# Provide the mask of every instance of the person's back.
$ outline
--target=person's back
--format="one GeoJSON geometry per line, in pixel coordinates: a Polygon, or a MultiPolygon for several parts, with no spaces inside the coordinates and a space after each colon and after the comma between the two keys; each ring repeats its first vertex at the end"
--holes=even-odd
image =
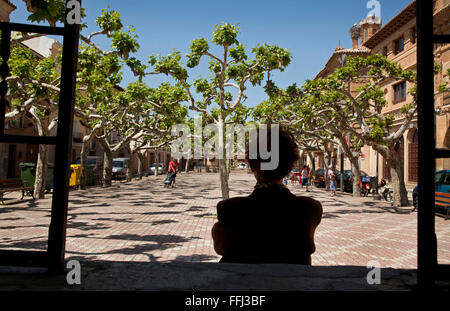
{"type": "Polygon", "coordinates": [[[224,251],[222,262],[265,263],[310,264],[310,255],[315,251],[314,238],[314,232],[321,219],[322,209],[320,203],[310,198],[294,196],[285,186],[275,184],[257,189],[248,197],[234,198],[220,202],[217,207],[219,222],[223,224],[225,233],[229,238],[229,244],[224,251]]]}
{"type": "Polygon", "coordinates": [[[247,154],[248,161],[257,181],[254,192],[249,196],[229,199],[219,202],[217,208],[218,222],[213,226],[212,233],[216,252],[223,256],[221,262],[246,263],[276,263],[299,264],[311,264],[311,254],[315,251],[314,234],[316,228],[320,222],[322,214],[322,206],[318,201],[305,197],[298,197],[292,194],[283,184],[283,178],[291,171],[294,164],[298,159],[298,148],[295,142],[295,138],[286,130],[279,129],[279,159],[277,168],[270,170],[263,170],[261,164],[268,161],[258,156],[257,159],[249,159],[247,154]]]}

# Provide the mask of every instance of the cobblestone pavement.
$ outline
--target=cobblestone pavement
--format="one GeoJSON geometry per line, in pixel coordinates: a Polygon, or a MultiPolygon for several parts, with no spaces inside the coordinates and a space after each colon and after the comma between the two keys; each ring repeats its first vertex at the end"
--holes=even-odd
{"type": "MultiPolygon", "coordinates": [[[[211,229],[216,220],[216,205],[220,198],[218,174],[209,173],[189,173],[177,176],[177,188],[164,190],[162,183],[164,176],[153,176],[127,183],[116,183],[111,189],[93,188],[83,191],[70,192],[70,199],[67,238],[67,258],[74,258],[121,261],[158,261],[218,262],[219,258],[214,252],[211,235],[211,229]]],[[[316,232],[316,251],[313,255],[313,265],[353,265],[366,266],[369,260],[377,260],[382,267],[403,268],[416,268],[416,241],[417,213],[412,213],[410,207],[398,209],[371,198],[354,198],[347,194],[331,197],[322,189],[313,188],[307,193],[297,185],[289,185],[290,190],[299,195],[308,195],[322,202],[324,212],[322,221],[316,232]]],[[[47,199],[36,202],[11,200],[5,205],[0,205],[0,249],[45,250],[50,216],[51,194],[47,199]]],[[[436,225],[440,263],[450,264],[450,220],[436,216],[436,225]]],[[[231,174],[231,196],[241,196],[250,194],[254,184],[253,176],[244,172],[231,174]]]]}

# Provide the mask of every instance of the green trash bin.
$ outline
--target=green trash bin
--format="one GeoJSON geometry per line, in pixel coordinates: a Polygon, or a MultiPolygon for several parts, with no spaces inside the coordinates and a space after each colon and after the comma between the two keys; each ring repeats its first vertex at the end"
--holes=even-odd
{"type": "MultiPolygon", "coordinates": [[[[36,164],[34,163],[20,163],[19,165],[21,172],[21,178],[22,182],[25,187],[33,187],[35,182],[36,168],[36,164]]],[[[51,190],[53,187],[52,180],[53,182],[53,175],[54,165],[50,163],[48,165],[46,180],[46,190],[51,190]]]]}
{"type": "Polygon", "coordinates": [[[34,186],[35,178],[35,170],[36,164],[34,163],[20,163],[19,165],[21,173],[21,179],[24,187],[32,187],[34,186]]]}

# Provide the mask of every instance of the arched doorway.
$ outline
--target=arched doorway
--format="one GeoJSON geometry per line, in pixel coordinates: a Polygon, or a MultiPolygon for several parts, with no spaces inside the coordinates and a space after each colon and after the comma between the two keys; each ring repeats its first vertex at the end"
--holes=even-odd
{"type": "Polygon", "coordinates": [[[409,139],[408,150],[408,181],[411,182],[418,182],[418,133],[417,129],[412,129],[409,134],[408,141],[409,139]]]}

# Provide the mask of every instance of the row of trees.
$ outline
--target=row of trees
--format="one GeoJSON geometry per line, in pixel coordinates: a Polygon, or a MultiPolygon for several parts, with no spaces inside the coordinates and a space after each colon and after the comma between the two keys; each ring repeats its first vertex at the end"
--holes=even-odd
{"type": "MultiPolygon", "coordinates": [[[[170,135],[172,124],[187,123],[192,129],[194,120],[188,118],[188,109],[202,116],[205,124],[216,124],[218,131],[217,153],[223,156],[219,161],[220,180],[223,200],[229,197],[229,159],[226,150],[226,125],[235,122],[246,122],[249,116],[255,122],[287,124],[297,134],[299,146],[311,157],[312,151],[321,150],[328,155],[330,143],[339,145],[352,164],[354,196],[359,194],[360,172],[358,162],[362,146],[368,145],[380,153],[390,166],[394,190],[394,205],[408,205],[402,165],[397,151],[404,133],[408,128],[417,110],[415,87],[409,88],[413,100],[402,107],[399,117],[382,113],[387,104],[382,84],[388,81],[405,81],[412,85],[416,83],[415,72],[406,70],[378,55],[348,58],[343,66],[327,77],[305,82],[301,88],[295,84],[285,89],[278,88],[271,79],[273,71],[284,71],[291,61],[289,50],[276,46],[265,44],[254,47],[249,55],[244,44],[238,41],[238,27],[225,23],[216,26],[212,34],[212,43],[220,54],[214,55],[208,41],[204,38],[193,40],[184,65],[182,55],[178,50],[165,56],[151,54],[147,63],[131,56],[140,49],[133,27],[125,29],[118,12],[107,9],[96,19],[98,30],[81,38],[78,63],[76,117],[92,131],[83,140],[81,162],[84,169],[90,141],[98,139],[104,150],[104,186],[111,186],[112,159],[120,150],[127,149],[131,159],[136,155],[141,162],[145,149],[167,145],[175,138],[170,135]],[[254,108],[245,107],[247,86],[263,86],[270,98],[254,108]],[[190,71],[199,66],[203,58],[207,58],[210,76],[192,79],[190,71]],[[170,76],[172,83],[165,82],[151,89],[144,81],[147,77],[160,74],[170,76]],[[116,86],[121,83],[124,70],[132,70],[136,79],[123,90],[116,86]],[[93,42],[100,35],[109,39],[109,50],[104,50],[93,42]],[[108,138],[114,130],[122,137],[118,143],[111,144],[108,138]]],[[[32,120],[41,136],[49,135],[56,126],[60,77],[59,70],[60,58],[38,58],[20,44],[31,36],[23,33],[12,39],[13,48],[9,64],[12,76],[8,78],[11,109],[6,116],[9,121],[25,115],[32,120]]],[[[64,0],[36,0],[28,7],[32,13],[29,20],[53,24],[64,19],[64,0]]],[[[40,146],[37,172],[36,197],[43,197],[48,156],[46,146],[40,146]]],[[[81,187],[85,184],[86,171],[82,170],[81,187]]],[[[440,91],[448,90],[446,85],[440,87],[440,91]]]]}
{"type": "Polygon", "coordinates": [[[308,81],[301,87],[294,85],[284,90],[272,85],[268,92],[271,98],[257,107],[254,112],[255,118],[264,122],[278,122],[288,125],[298,133],[298,137],[304,145],[308,146],[307,150],[321,150],[327,153],[330,143],[338,145],[352,164],[353,178],[353,194],[359,197],[360,170],[358,161],[361,155],[361,149],[364,145],[368,145],[381,154],[391,169],[391,174],[394,193],[394,204],[403,206],[408,204],[407,194],[404,180],[403,167],[398,152],[403,135],[409,126],[417,110],[417,106],[415,94],[416,72],[408,70],[403,70],[398,64],[391,62],[379,55],[374,55],[365,58],[359,57],[348,58],[344,66],[338,69],[332,74],[326,77],[308,81]],[[382,113],[387,104],[382,84],[388,82],[405,81],[414,86],[409,89],[413,100],[405,104],[398,115],[382,113]]]}
{"type": "MultiPolygon", "coordinates": [[[[105,186],[111,186],[112,168],[112,158],[122,149],[128,150],[131,160],[136,153],[141,162],[143,151],[149,148],[162,146],[171,142],[170,127],[176,123],[186,123],[188,109],[200,114],[207,123],[217,124],[219,138],[215,151],[225,156],[219,160],[220,179],[223,198],[229,198],[229,161],[225,147],[225,127],[227,123],[245,119],[250,111],[243,104],[247,98],[245,94],[248,85],[261,85],[265,76],[276,70],[283,70],[291,61],[290,53],[285,49],[267,44],[255,46],[251,51],[255,55],[251,59],[246,51],[246,47],[237,40],[238,27],[225,23],[215,26],[211,42],[223,50],[221,56],[212,55],[207,39],[201,38],[192,41],[186,64],[182,62],[181,52],[176,52],[166,56],[150,56],[147,65],[131,55],[140,49],[133,27],[125,30],[119,12],[107,9],[96,19],[98,30],[87,35],[82,34],[79,52],[75,116],[91,131],[83,140],[81,156],[81,188],[85,188],[87,155],[90,142],[97,138],[104,150],[104,165],[103,182],[105,186]],[[198,66],[203,57],[209,58],[209,69],[211,76],[207,78],[192,79],[189,75],[189,70],[198,66]],[[149,88],[143,78],[156,74],[164,74],[173,78],[173,84],[163,83],[155,88],[149,88]],[[116,86],[121,82],[124,69],[133,71],[136,79],[123,90],[116,86]],[[109,50],[103,50],[93,39],[101,36],[108,38],[110,43],[109,50]],[[121,136],[119,143],[111,144],[108,139],[113,131],[121,136]]],[[[38,57],[20,43],[39,36],[21,33],[12,39],[12,51],[9,63],[10,70],[8,99],[12,106],[6,116],[7,122],[25,116],[31,119],[40,136],[50,136],[58,125],[57,117],[60,76],[60,56],[43,58],[38,57]]],[[[25,0],[31,13],[29,20],[36,22],[46,21],[53,25],[64,20],[64,0],[25,0]]],[[[44,198],[45,182],[48,158],[48,146],[41,145],[39,151],[36,173],[35,194],[37,198],[44,198]]],[[[87,25],[82,25],[83,31],[87,25]]]]}
{"type": "MultiPolygon", "coordinates": [[[[99,29],[87,36],[81,34],[81,42],[79,48],[75,115],[90,132],[83,140],[81,156],[82,171],[81,178],[81,188],[85,188],[87,155],[90,142],[96,138],[104,149],[104,165],[103,180],[104,186],[110,186],[112,177],[112,158],[122,149],[128,150],[131,160],[136,153],[141,162],[144,150],[170,143],[170,129],[173,124],[184,121],[188,110],[181,104],[187,97],[180,84],[161,83],[157,88],[150,88],[143,80],[145,67],[135,58],[129,55],[138,51],[139,45],[133,28],[124,29],[119,13],[113,10],[104,10],[96,21],[99,29]],[[137,79],[124,89],[119,87],[125,67],[133,72],[137,79]],[[109,39],[109,50],[104,50],[94,43],[93,39],[98,36],[103,36],[109,39]],[[114,131],[120,139],[118,143],[111,144],[109,138],[114,131]]],[[[9,86],[8,99],[11,105],[6,117],[6,122],[26,116],[31,120],[40,136],[51,136],[58,126],[57,114],[60,88],[61,55],[45,57],[36,56],[23,42],[42,35],[36,34],[18,33],[11,41],[12,50],[9,61],[10,75],[7,80],[9,86]]],[[[29,19],[36,22],[47,21],[52,25],[64,19],[64,1],[47,0],[30,2],[28,8],[32,13],[29,19]]],[[[44,198],[48,157],[48,146],[40,144],[36,169],[35,197],[44,198]]]]}
{"type": "MultiPolygon", "coordinates": [[[[267,92],[271,98],[257,106],[253,113],[254,119],[264,122],[286,124],[297,133],[300,147],[311,157],[312,151],[323,151],[326,159],[325,166],[329,166],[331,159],[329,144],[338,145],[352,165],[353,179],[353,196],[360,196],[359,186],[361,175],[359,164],[361,149],[364,145],[370,146],[382,156],[390,168],[395,206],[405,206],[409,204],[404,179],[403,164],[399,155],[404,133],[408,130],[417,112],[416,83],[416,72],[402,69],[398,64],[389,61],[380,55],[373,55],[365,58],[359,57],[347,58],[343,66],[327,77],[308,81],[301,87],[294,85],[284,90],[271,83],[267,92]],[[386,84],[391,84],[398,82],[408,83],[411,101],[406,103],[393,115],[382,112],[388,103],[384,89],[386,84]]],[[[449,91],[448,82],[437,87],[437,94],[449,91]]],[[[436,65],[436,75],[443,69],[436,65]]],[[[450,77],[450,68],[446,74],[450,77]]]]}

